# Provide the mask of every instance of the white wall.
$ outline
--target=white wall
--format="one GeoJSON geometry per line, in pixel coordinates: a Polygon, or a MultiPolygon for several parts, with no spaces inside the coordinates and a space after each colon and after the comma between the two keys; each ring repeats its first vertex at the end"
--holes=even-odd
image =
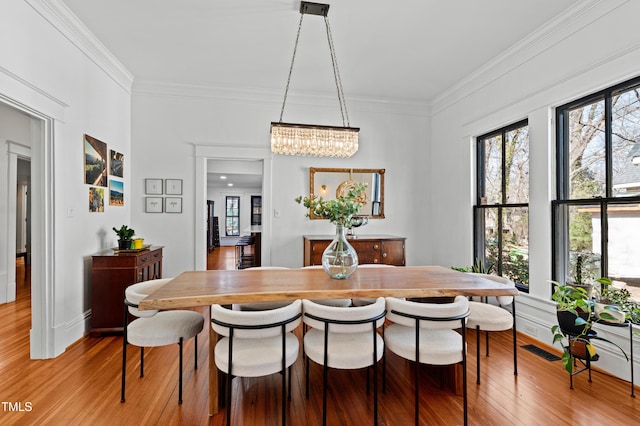
{"type": "MultiPolygon", "coordinates": [[[[433,219],[430,232],[434,240],[442,242],[432,259],[437,264],[469,265],[472,261],[472,208],[474,197],[474,137],[524,118],[529,118],[530,138],[530,294],[518,297],[518,329],[548,343],[552,340],[549,328],[555,321],[555,306],[549,302],[551,267],[551,200],[555,198],[555,166],[554,107],[640,74],[640,33],[637,29],[637,18],[640,14],[640,2],[618,0],[595,3],[573,19],[567,20],[560,17],[535,37],[527,39],[491,64],[443,95],[433,104],[431,180],[435,182],[437,176],[449,176],[446,185],[432,185],[430,201],[433,219]]],[[[598,367],[607,369],[623,377],[629,376],[628,365],[615,351],[603,349],[607,356],[601,358],[598,367]]],[[[628,332],[623,330],[621,335],[608,329],[601,334],[617,339],[621,346],[628,349],[628,332]]]]}
{"type": "MultiPolygon", "coordinates": [[[[165,274],[170,277],[194,268],[194,245],[184,244],[194,239],[194,184],[195,174],[193,145],[269,148],[269,125],[278,115],[282,93],[248,95],[224,93],[204,88],[150,85],[136,82],[133,93],[133,155],[137,161],[132,176],[132,187],[141,188],[145,177],[172,177],[184,179],[183,215],[149,215],[143,213],[142,194],[139,189],[132,202],[132,224],[144,230],[146,240],[165,245],[165,274]]],[[[293,201],[297,196],[309,193],[309,167],[385,168],[385,220],[372,220],[359,232],[393,234],[407,237],[407,264],[429,264],[431,244],[426,236],[429,219],[426,195],[431,187],[428,171],[428,118],[424,106],[393,105],[347,99],[352,126],[361,127],[360,149],[353,157],[346,159],[280,156],[273,156],[272,211],[263,211],[263,220],[272,220],[271,240],[262,244],[271,244],[271,265],[298,267],[303,263],[303,235],[333,233],[335,229],[326,221],[311,221],[305,217],[305,209],[293,201]],[[280,210],[280,218],[273,217],[273,210],[280,210]]],[[[287,121],[326,124],[334,124],[339,117],[338,106],[324,100],[292,97],[288,107],[287,121]]]]}
{"type": "MultiPolygon", "coordinates": [[[[90,307],[90,274],[91,254],[115,244],[115,235],[110,228],[129,222],[131,190],[129,175],[134,162],[130,148],[130,91],[131,77],[116,65],[111,68],[109,53],[88,48],[85,54],[76,47],[86,45],[86,33],[69,31],[63,36],[70,18],[50,13],[48,2],[33,0],[3,0],[0,19],[0,97],[33,113],[53,118],[52,143],[44,147],[33,147],[53,162],[52,170],[42,169],[36,164],[37,178],[45,177],[50,184],[53,210],[42,214],[50,215],[51,228],[44,230],[53,237],[53,256],[42,281],[32,285],[46,285],[44,292],[52,304],[46,308],[37,301],[32,308],[40,315],[39,309],[46,309],[45,321],[52,328],[43,332],[52,335],[52,344],[34,357],[50,357],[58,354],[88,331],[90,307]],[[105,213],[88,213],[88,186],[84,184],[83,133],[94,136],[125,155],[125,207],[105,207],[105,213]]],[[[0,205],[4,205],[7,190],[0,183],[0,205]]],[[[5,213],[0,215],[0,233],[7,228],[5,213]]],[[[41,268],[45,260],[34,258],[34,270],[41,268]]],[[[2,146],[0,157],[0,165],[7,151],[2,146]]],[[[0,264],[1,274],[12,265],[0,264]]],[[[32,337],[40,332],[32,329],[32,337]]],[[[1,252],[0,260],[7,257],[1,252]]],[[[41,275],[33,274],[34,280],[41,275]]],[[[21,135],[10,137],[22,139],[21,135]]]]}

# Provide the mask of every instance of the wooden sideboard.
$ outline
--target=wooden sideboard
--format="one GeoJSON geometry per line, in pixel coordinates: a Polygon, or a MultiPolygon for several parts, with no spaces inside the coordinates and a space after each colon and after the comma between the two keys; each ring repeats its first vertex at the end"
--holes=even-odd
{"type": "Polygon", "coordinates": [[[162,277],[162,246],[151,246],[149,250],[133,253],[116,253],[111,249],[105,250],[92,256],[92,280],[91,287],[92,291],[91,302],[92,309],[91,320],[91,335],[95,336],[105,333],[123,332],[124,294],[126,287],[132,284],[162,277]]]}
{"type": "MultiPolygon", "coordinates": [[[[357,237],[348,239],[349,243],[353,246],[358,255],[358,262],[361,264],[383,264],[399,266],[405,266],[406,262],[405,257],[405,237],[401,237],[388,235],[358,235],[357,237]]],[[[304,243],[304,266],[322,265],[322,253],[336,236],[325,235],[303,235],[304,243]]]]}

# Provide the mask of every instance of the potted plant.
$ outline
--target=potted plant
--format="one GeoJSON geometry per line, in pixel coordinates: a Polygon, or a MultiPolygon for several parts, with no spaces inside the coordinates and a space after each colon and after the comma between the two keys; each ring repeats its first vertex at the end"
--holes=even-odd
{"type": "Polygon", "coordinates": [[[355,183],[345,196],[338,196],[332,200],[325,200],[321,197],[314,196],[308,197],[298,197],[294,200],[308,209],[307,217],[311,217],[311,211],[314,216],[329,220],[332,224],[336,225],[336,237],[328,246],[323,253],[322,260],[323,268],[332,278],[345,279],[355,272],[358,262],[357,254],[353,248],[348,242],[345,235],[345,228],[351,225],[353,217],[358,213],[363,204],[358,200],[368,186],[363,183],[355,183]]]}
{"type": "Polygon", "coordinates": [[[118,246],[120,250],[130,249],[132,242],[132,238],[135,233],[135,231],[126,225],[122,225],[119,229],[113,228],[114,232],[118,235],[118,246]]]}
{"type": "Polygon", "coordinates": [[[595,349],[590,343],[588,339],[596,334],[592,329],[594,322],[592,314],[592,304],[584,287],[577,287],[552,281],[555,287],[552,299],[557,302],[557,314],[558,324],[552,326],[551,331],[553,335],[553,343],[561,343],[563,349],[562,364],[569,373],[573,373],[573,355],[583,359],[588,355],[592,360],[595,356],[595,349]]]}

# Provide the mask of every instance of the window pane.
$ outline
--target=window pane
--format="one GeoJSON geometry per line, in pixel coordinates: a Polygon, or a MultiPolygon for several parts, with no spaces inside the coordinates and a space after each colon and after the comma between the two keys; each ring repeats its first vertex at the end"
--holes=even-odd
{"type": "Polygon", "coordinates": [[[605,186],[606,182],[606,174],[604,120],[604,101],[601,100],[569,111],[569,169],[570,199],[590,198],[600,196],[606,196],[605,186]]]}
{"type": "Polygon", "coordinates": [[[613,279],[619,280],[625,282],[630,285],[640,285],[640,208],[638,204],[620,204],[616,205],[610,205],[607,210],[608,216],[608,276],[613,279]]]}
{"type": "Polygon", "coordinates": [[[513,281],[521,284],[528,285],[529,281],[528,254],[528,208],[524,207],[518,208],[503,208],[503,228],[502,235],[503,239],[502,262],[502,275],[508,277],[513,281]]]}
{"type": "Polygon", "coordinates": [[[488,270],[494,273],[497,273],[498,255],[498,208],[487,208],[483,210],[484,216],[484,228],[485,266],[488,270]]]}
{"type": "Polygon", "coordinates": [[[500,135],[484,140],[485,157],[485,180],[485,192],[483,196],[486,197],[486,204],[491,204],[502,203],[502,137],[500,135]]]}
{"type": "Polygon", "coordinates": [[[508,173],[506,175],[507,181],[505,184],[507,195],[506,203],[528,203],[529,185],[529,150],[528,125],[506,133],[505,150],[505,167],[508,173]]]}
{"type": "Polygon", "coordinates": [[[588,283],[602,276],[601,271],[600,234],[601,225],[599,204],[590,206],[569,206],[569,261],[567,267],[566,276],[571,280],[578,283],[588,283]]]}
{"type": "Polygon", "coordinates": [[[617,197],[631,196],[640,194],[640,110],[639,87],[618,94],[614,94],[612,98],[612,175],[613,181],[612,196],[617,197]]]}

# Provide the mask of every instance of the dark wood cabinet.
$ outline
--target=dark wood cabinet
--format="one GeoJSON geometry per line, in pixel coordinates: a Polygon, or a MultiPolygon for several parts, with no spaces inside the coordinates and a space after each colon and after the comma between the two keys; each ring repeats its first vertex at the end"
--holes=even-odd
{"type": "Polygon", "coordinates": [[[132,284],[162,277],[162,246],[152,246],[149,250],[133,253],[117,253],[110,249],[103,251],[92,256],[91,304],[92,308],[91,321],[91,335],[95,336],[104,333],[122,332],[123,326],[124,304],[124,292],[127,287],[132,284]]]}
{"type": "Polygon", "coordinates": [[[210,200],[207,200],[207,250],[209,253],[214,250],[215,247],[219,247],[220,245],[218,218],[214,216],[214,201],[210,200]]]}
{"type": "MultiPolygon", "coordinates": [[[[358,255],[358,260],[360,264],[383,264],[399,266],[403,266],[406,264],[405,257],[405,237],[401,237],[388,235],[358,235],[357,238],[349,239],[349,243],[353,246],[358,255]]],[[[304,266],[322,265],[322,254],[334,237],[326,235],[307,235],[302,237],[304,238],[304,266]]]]}

